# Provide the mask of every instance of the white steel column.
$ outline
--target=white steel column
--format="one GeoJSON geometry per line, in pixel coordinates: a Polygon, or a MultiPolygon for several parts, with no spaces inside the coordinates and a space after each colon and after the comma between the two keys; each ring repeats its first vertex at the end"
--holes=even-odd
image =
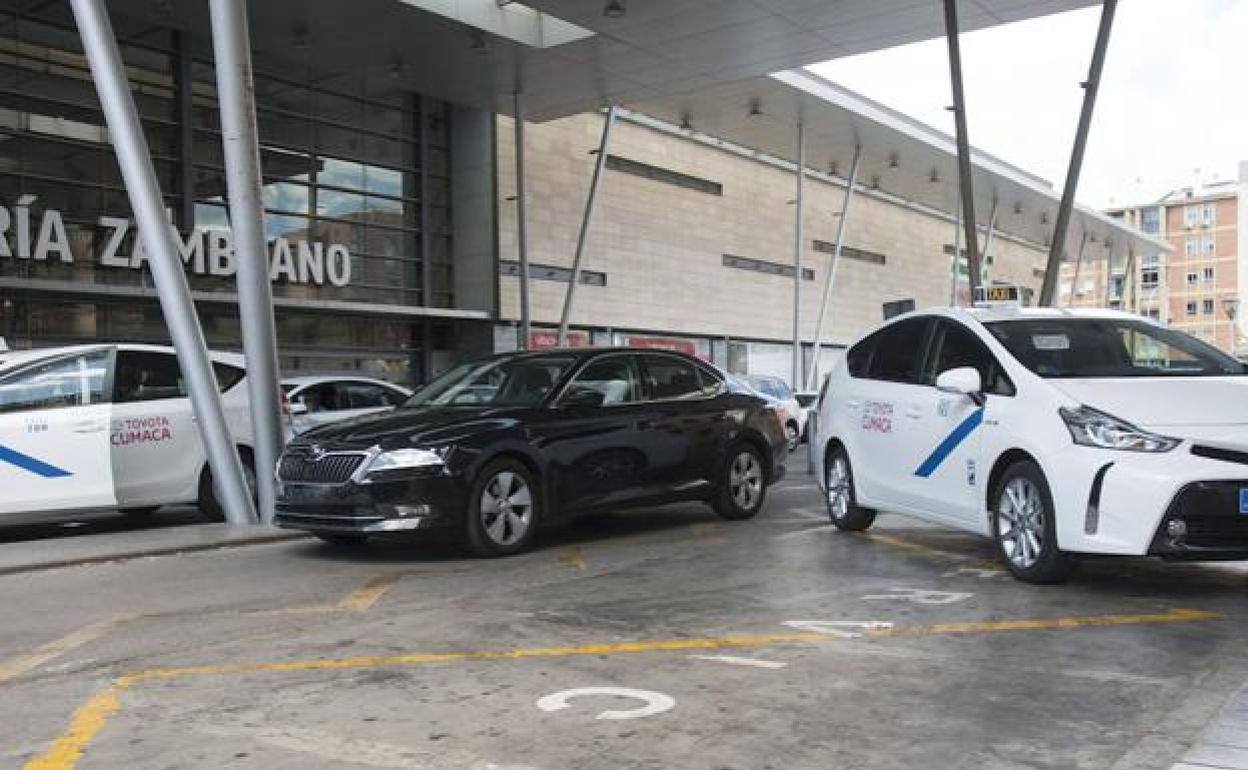
{"type": "MultiPolygon", "coordinates": [[[[255,523],[255,511],[244,478],[239,457],[227,427],[219,391],[173,234],[165,209],[149,151],[110,22],[103,0],[70,0],[139,231],[149,255],[150,268],[181,370],[187,381],[190,398],[227,520],[234,525],[255,523]]],[[[258,469],[262,473],[273,469],[258,469]]]]}
{"type": "Polygon", "coordinates": [[[523,107],[521,94],[518,89],[513,95],[516,194],[517,240],[519,269],[520,311],[520,349],[527,349],[530,343],[531,329],[531,319],[529,285],[529,267],[527,247],[527,211],[525,182],[524,127],[523,107]]]}
{"type": "Polygon", "coordinates": [[[978,236],[974,205],[972,167],[964,98],[957,10],[957,0],[944,0],[944,12],[951,80],[951,88],[955,121],[962,217],[962,224],[965,234],[968,264],[968,279],[972,300],[979,283],[980,260],[978,250],[978,236]]]}
{"type": "Polygon", "coordinates": [[[212,33],[233,246],[237,265],[237,287],[253,436],[259,517],[262,523],[272,522],[276,499],[274,470],[284,442],[277,347],[268,252],[263,221],[262,180],[246,0],[210,0],[212,33]]]}
{"type": "Polygon", "coordinates": [[[610,134],[616,115],[616,106],[610,106],[606,113],[595,164],[579,234],[568,287],[561,316],[558,337],[558,344],[564,347],[567,343],[567,333],[576,290],[580,277],[581,265],[588,232],[595,208],[596,199],[606,161],[610,134]]]}
{"type": "Polygon", "coordinates": [[[1105,282],[1103,288],[1103,299],[1102,306],[1107,309],[1110,307],[1110,303],[1112,276],[1112,270],[1114,253],[1112,242],[1107,242],[1106,247],[1106,252],[1105,282]]]}
{"type": "Polygon", "coordinates": [[[1085,90],[1084,98],[1064,187],[1055,223],[1039,304],[1045,307],[1054,304],[1062,253],[1072,211],[1097,94],[1116,6],[1118,0],[1103,0],[1102,12],[1088,77],[1082,86],[1085,90]]]}
{"type": "Polygon", "coordinates": [[[797,127],[797,144],[795,214],[794,243],[794,286],[793,317],[792,388],[797,389],[802,381],[802,353],[800,319],[801,284],[802,278],[803,220],[805,161],[805,139],[804,124],[799,120],[797,127]]]}
{"type": "Polygon", "coordinates": [[[1077,255],[1076,263],[1072,283],[1070,295],[1067,303],[1067,307],[1072,307],[1078,290],[1078,282],[1080,275],[1082,263],[1088,238],[1089,237],[1085,229],[1081,237],[1080,246],[1077,255]]]}
{"type": "Polygon", "coordinates": [[[1124,275],[1124,282],[1122,294],[1122,309],[1126,312],[1134,312],[1134,305],[1137,299],[1136,295],[1134,275],[1135,265],[1135,254],[1132,247],[1129,252],[1124,275]],[[1127,298],[1128,291],[1130,291],[1131,297],[1131,305],[1128,305],[1127,298]]]}
{"type": "Polygon", "coordinates": [[[815,330],[811,367],[807,380],[806,389],[811,392],[816,388],[823,330],[826,315],[832,296],[836,273],[840,260],[854,188],[857,176],[861,154],[861,145],[855,147],[851,168],[839,217],[836,240],[815,330]]]}

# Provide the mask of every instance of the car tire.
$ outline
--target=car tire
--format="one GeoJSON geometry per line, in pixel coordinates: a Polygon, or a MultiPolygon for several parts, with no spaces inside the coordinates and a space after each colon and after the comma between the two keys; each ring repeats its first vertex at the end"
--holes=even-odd
{"type": "Polygon", "coordinates": [[[727,461],[724,465],[720,482],[714,501],[713,508],[720,517],[727,520],[744,520],[754,517],[761,509],[766,499],[767,483],[763,454],[752,444],[738,444],[729,451],[727,461]]]}
{"type": "Polygon", "coordinates": [[[127,518],[138,521],[145,520],[151,518],[156,512],[160,510],[161,506],[157,505],[151,506],[144,506],[124,508],[120,509],[120,513],[127,518]]]}
{"type": "Polygon", "coordinates": [[[478,474],[470,492],[467,509],[467,545],[476,556],[494,557],[511,555],[526,550],[534,539],[541,512],[541,495],[535,476],[526,466],[516,460],[502,459],[490,463],[478,474]]]}
{"type": "MultiPolygon", "coordinates": [[[[224,508],[217,495],[210,465],[206,463],[200,478],[198,490],[198,506],[202,515],[207,520],[217,522],[226,520],[224,508]]],[[[239,453],[245,481],[247,485],[254,505],[257,501],[256,473],[254,458],[250,450],[244,447],[239,447],[239,453]]]]}
{"type": "Polygon", "coordinates": [[[786,448],[791,453],[796,451],[801,441],[801,434],[795,421],[788,421],[785,425],[786,448]]]}
{"type": "Polygon", "coordinates": [[[845,448],[837,444],[829,453],[825,460],[824,477],[825,503],[831,523],[842,531],[862,531],[867,529],[873,524],[876,517],[875,511],[858,505],[856,501],[856,490],[854,484],[852,466],[845,448]]]}
{"type": "Polygon", "coordinates": [[[336,546],[356,546],[364,544],[367,539],[367,535],[349,533],[313,532],[315,537],[328,544],[336,546]]]}
{"type": "Polygon", "coordinates": [[[993,538],[1003,564],[1014,577],[1025,582],[1041,584],[1057,583],[1065,580],[1077,564],[1074,558],[1057,547],[1051,492],[1042,471],[1033,461],[1025,460],[1010,465],[1002,475],[992,494],[991,523],[993,538]]]}

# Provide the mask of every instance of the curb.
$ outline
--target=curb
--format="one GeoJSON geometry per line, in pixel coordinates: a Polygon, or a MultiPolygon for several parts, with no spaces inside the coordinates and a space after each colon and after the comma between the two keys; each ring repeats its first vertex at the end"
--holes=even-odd
{"type": "Polygon", "coordinates": [[[0,577],[28,573],[71,567],[133,560],[138,558],[162,556],[209,551],[297,540],[311,537],[307,532],[273,532],[209,542],[143,548],[139,546],[129,550],[20,565],[0,567],[0,577]]]}

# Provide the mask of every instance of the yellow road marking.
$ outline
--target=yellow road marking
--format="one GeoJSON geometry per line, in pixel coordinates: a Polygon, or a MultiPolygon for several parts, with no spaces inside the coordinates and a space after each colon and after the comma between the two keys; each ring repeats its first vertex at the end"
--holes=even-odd
{"type": "Polygon", "coordinates": [[[28,672],[60,656],[102,637],[119,624],[137,617],[137,614],[123,614],[93,623],[76,630],[58,639],[43,645],[30,652],[10,659],[0,664],[0,683],[28,672]]]}
{"type": "Polygon", "coordinates": [[[105,689],[95,694],[76,710],[65,733],[56,739],[46,752],[28,761],[24,766],[24,770],[68,770],[76,766],[86,747],[105,725],[108,719],[121,709],[120,694],[130,686],[119,679],[105,689]]]}
{"type": "Polygon", "coordinates": [[[568,546],[560,551],[557,557],[557,563],[582,570],[587,569],[587,563],[585,559],[582,547],[578,546],[568,546]]]}
{"type": "MultiPolygon", "coordinates": [[[[73,770],[87,745],[100,732],[108,718],[120,709],[120,693],[142,682],[200,676],[250,673],[353,669],[463,661],[506,660],[649,652],[747,648],[790,643],[812,643],[836,641],[838,637],[812,632],[784,633],[733,635],[717,637],[602,643],[489,651],[470,651],[372,656],[150,669],[120,676],[106,689],[92,697],[76,711],[66,732],[55,740],[47,752],[29,761],[23,770],[73,770]]],[[[863,637],[887,637],[1025,630],[1042,630],[1201,621],[1221,618],[1217,613],[1193,609],[1173,609],[1168,612],[982,621],[900,626],[862,630],[863,637]]]]}
{"type": "Polygon", "coordinates": [[[696,539],[700,542],[710,544],[719,544],[724,543],[725,539],[722,533],[722,527],[717,524],[697,524],[692,527],[692,531],[696,539]]]}
{"type": "Polygon", "coordinates": [[[949,559],[977,567],[988,569],[1001,569],[1001,565],[996,561],[988,559],[981,559],[964,554],[918,543],[891,535],[876,533],[864,533],[860,535],[870,540],[924,555],[949,559]]]}
{"type": "Polygon", "coordinates": [[[338,603],[337,609],[345,611],[362,612],[369,609],[402,577],[402,573],[393,573],[373,578],[362,586],[351,593],[338,603]]]}

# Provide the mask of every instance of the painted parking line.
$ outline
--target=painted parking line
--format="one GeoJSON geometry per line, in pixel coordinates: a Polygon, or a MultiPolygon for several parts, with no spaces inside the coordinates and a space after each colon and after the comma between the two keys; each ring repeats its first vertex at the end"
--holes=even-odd
{"type": "Polygon", "coordinates": [[[979,558],[955,551],[948,550],[919,543],[896,536],[873,532],[869,532],[859,535],[872,541],[923,555],[950,560],[983,569],[999,569],[1000,563],[994,560],[979,558]]]}
{"type": "Polygon", "coordinates": [[[17,656],[0,663],[0,682],[4,682],[33,670],[65,654],[81,647],[100,638],[121,624],[138,617],[138,614],[120,614],[82,627],[60,638],[47,643],[28,653],[17,656]]]}
{"type": "Polygon", "coordinates": [[[393,573],[373,578],[360,587],[349,594],[336,605],[338,610],[351,612],[362,612],[366,611],[376,604],[389,589],[402,577],[404,573],[393,573]]]}
{"type": "MultiPolygon", "coordinates": [[[[151,669],[118,676],[107,688],[93,695],[75,711],[65,732],[55,739],[46,752],[25,763],[23,770],[73,770],[89,744],[121,707],[121,693],[142,683],[191,677],[270,672],[292,672],[393,667],[456,662],[513,660],[658,652],[739,649],[803,643],[811,644],[844,641],[844,637],[815,632],[791,632],[783,633],[733,635],[714,637],[601,643],[502,650],[414,653],[394,655],[227,664],[151,669]]],[[[1205,621],[1220,619],[1217,613],[1194,609],[1174,609],[1167,612],[1045,618],[1013,619],[863,628],[862,637],[890,637],[1048,630],[1205,621]]]]}
{"type": "Polygon", "coordinates": [[[584,554],[583,547],[574,545],[563,548],[559,550],[556,558],[557,563],[580,570],[584,570],[588,567],[584,554]]]}

